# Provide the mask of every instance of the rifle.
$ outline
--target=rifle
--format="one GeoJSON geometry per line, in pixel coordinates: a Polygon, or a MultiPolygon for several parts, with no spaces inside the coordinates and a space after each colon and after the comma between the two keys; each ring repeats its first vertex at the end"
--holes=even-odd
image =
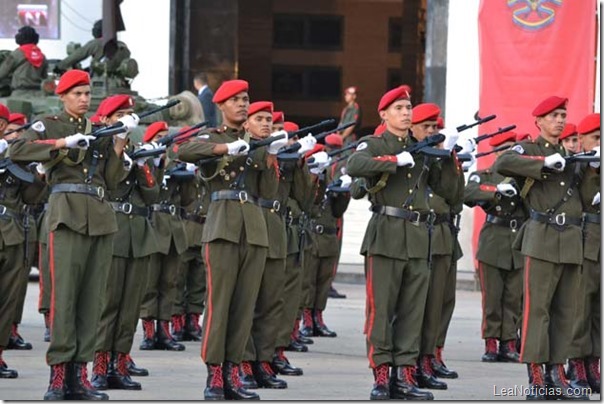
{"type": "Polygon", "coordinates": [[[451,155],[448,150],[443,150],[433,147],[443,142],[446,138],[446,136],[440,133],[426,137],[424,140],[423,140],[416,143],[404,149],[404,151],[411,153],[421,153],[431,157],[450,157],[451,155]]]}
{"type": "Polygon", "coordinates": [[[482,118],[478,117],[478,120],[471,124],[465,124],[457,127],[456,129],[458,133],[464,131],[473,127],[487,122],[492,120],[496,118],[495,114],[482,118]]]}
{"type": "MultiPolygon", "coordinates": [[[[316,135],[313,135],[316,140],[318,141],[333,133],[338,132],[352,126],[356,124],[356,122],[351,122],[346,124],[339,126],[332,130],[322,132],[316,135]]],[[[282,150],[278,155],[284,155],[284,159],[289,159],[293,157],[288,156],[288,154],[296,152],[301,148],[301,144],[295,143],[290,146],[282,150]]],[[[304,128],[304,132],[309,133],[308,128],[304,128]]],[[[336,122],[332,119],[327,121],[336,122]]],[[[295,157],[298,158],[299,156],[295,157]]]]}
{"type": "MultiPolygon", "coordinates": [[[[284,134],[274,136],[270,136],[262,140],[250,142],[250,146],[248,152],[248,153],[256,149],[261,147],[270,145],[273,142],[285,138],[284,134]]],[[[214,156],[201,159],[197,161],[196,165],[201,165],[217,161],[225,155],[217,155],[219,156],[214,156]]],[[[242,151],[242,149],[239,150],[242,151]]]]}
{"type": "MultiPolygon", "coordinates": [[[[503,145],[486,152],[477,153],[475,157],[475,158],[479,158],[485,156],[501,151],[507,150],[512,146],[510,145],[503,145]]],[[[472,159],[470,154],[460,154],[457,156],[458,160],[462,162],[471,161],[471,158],[472,159]]]]}
{"type": "MultiPolygon", "coordinates": [[[[585,152],[576,154],[569,156],[565,156],[566,163],[569,164],[580,162],[589,162],[587,163],[596,162],[601,162],[600,157],[595,155],[597,153],[594,151],[585,152]]],[[[555,163],[554,168],[558,169],[562,169],[561,163],[555,163]]]]}
{"type": "Polygon", "coordinates": [[[167,147],[173,143],[177,137],[181,136],[186,133],[187,135],[182,139],[187,139],[194,136],[198,134],[196,130],[208,124],[208,121],[204,121],[193,126],[189,128],[181,130],[172,134],[166,136],[155,142],[162,147],[156,148],[151,150],[139,149],[129,154],[129,157],[134,160],[146,157],[152,157],[163,154],[166,151],[167,147]]]}
{"type": "MultiPolygon", "coordinates": [[[[107,137],[115,135],[115,134],[125,132],[127,129],[122,122],[116,122],[115,124],[105,127],[98,129],[88,135],[94,136],[98,139],[103,137],[107,137]]],[[[176,99],[171,101],[164,105],[154,109],[140,114],[139,116],[139,120],[153,114],[172,107],[180,103],[180,100],[176,99]]],[[[82,147],[86,146],[86,142],[82,140],[77,144],[82,147]]]]}
{"type": "Polygon", "coordinates": [[[35,178],[33,174],[25,170],[18,165],[13,162],[10,158],[5,158],[0,160],[0,170],[7,170],[15,177],[22,181],[29,183],[33,183],[35,178]]]}
{"type": "MultiPolygon", "coordinates": [[[[356,148],[356,145],[357,147],[359,141],[355,141],[347,146],[336,150],[333,150],[327,153],[328,157],[332,157],[343,153],[351,149],[356,148]]],[[[307,161],[309,167],[311,168],[317,164],[314,165],[314,158],[310,157],[307,161]]],[[[340,158],[339,158],[332,161],[329,165],[331,165],[348,157],[349,156],[345,156],[340,158]]]]}
{"type": "Polygon", "coordinates": [[[34,123],[35,122],[30,122],[11,130],[4,133],[4,136],[10,135],[10,134],[21,131],[22,130],[26,130],[31,127],[34,123]]]}

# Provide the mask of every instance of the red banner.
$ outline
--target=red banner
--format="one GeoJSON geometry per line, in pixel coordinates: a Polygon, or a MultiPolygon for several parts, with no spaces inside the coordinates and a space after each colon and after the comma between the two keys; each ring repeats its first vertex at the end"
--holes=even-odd
{"type": "MultiPolygon", "coordinates": [[[[591,0],[481,0],[479,14],[480,88],[480,117],[496,114],[498,118],[480,126],[479,134],[495,132],[499,127],[517,124],[516,133],[530,133],[534,139],[539,133],[531,113],[535,106],[546,97],[553,95],[569,98],[568,109],[568,122],[577,123],[594,109],[597,1],[591,0]]],[[[479,231],[484,221],[484,213],[479,209],[475,209],[473,243],[476,248],[479,231]]],[[[492,163],[494,157],[478,159],[479,169],[488,168],[492,163]]],[[[479,151],[489,150],[488,142],[480,142],[479,151]]]]}

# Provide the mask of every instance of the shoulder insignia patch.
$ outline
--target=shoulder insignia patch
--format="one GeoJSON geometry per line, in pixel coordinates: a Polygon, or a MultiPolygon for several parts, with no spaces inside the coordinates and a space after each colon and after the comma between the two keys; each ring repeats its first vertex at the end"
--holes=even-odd
{"type": "Polygon", "coordinates": [[[36,121],[31,127],[34,131],[39,132],[44,132],[45,130],[45,126],[43,122],[41,121],[36,121]]]}
{"type": "Polygon", "coordinates": [[[367,147],[367,143],[365,142],[363,142],[357,145],[359,146],[356,147],[356,151],[360,151],[366,149],[367,147]]]}
{"type": "Polygon", "coordinates": [[[515,145],[509,150],[512,150],[520,154],[524,154],[525,152],[524,148],[519,144],[515,145]]]}
{"type": "Polygon", "coordinates": [[[474,174],[469,177],[469,181],[470,181],[474,182],[479,183],[481,182],[480,177],[479,175],[475,174],[474,174]]]}

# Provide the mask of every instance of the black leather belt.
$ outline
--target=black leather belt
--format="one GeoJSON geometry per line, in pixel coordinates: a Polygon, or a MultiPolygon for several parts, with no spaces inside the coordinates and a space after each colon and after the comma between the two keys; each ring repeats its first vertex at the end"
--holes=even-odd
{"type": "Polygon", "coordinates": [[[259,206],[265,208],[273,210],[275,212],[279,212],[281,207],[280,201],[276,200],[259,198],[258,199],[257,201],[259,206]]]}
{"type": "Polygon", "coordinates": [[[513,230],[516,230],[520,228],[524,221],[524,218],[503,217],[499,217],[489,214],[486,219],[487,222],[490,223],[505,227],[508,227],[513,230]]]}
{"type": "Polygon", "coordinates": [[[434,220],[433,223],[434,225],[438,225],[444,223],[449,223],[451,219],[451,215],[448,213],[444,213],[446,214],[435,214],[434,220]]]}
{"type": "Polygon", "coordinates": [[[590,223],[599,224],[601,223],[601,218],[600,214],[586,213],[585,211],[583,214],[583,218],[586,223],[590,223]]]}
{"type": "Polygon", "coordinates": [[[56,184],[51,187],[51,194],[58,193],[77,193],[84,194],[96,197],[102,201],[105,195],[105,191],[103,187],[86,184],[73,184],[63,183],[61,184],[56,184]]]}
{"type": "Polygon", "coordinates": [[[243,203],[249,202],[258,205],[258,199],[248,194],[248,192],[243,190],[238,191],[234,190],[219,190],[221,191],[216,191],[211,194],[211,201],[228,200],[234,200],[243,203]]]}
{"type": "Polygon", "coordinates": [[[335,227],[326,227],[323,225],[318,224],[312,226],[312,229],[315,233],[320,234],[334,235],[337,234],[338,229],[335,227]]]}
{"type": "Polygon", "coordinates": [[[195,222],[199,224],[204,224],[206,221],[206,216],[203,216],[198,214],[190,213],[184,212],[186,211],[181,211],[181,215],[182,219],[189,220],[195,222]]]}
{"type": "Polygon", "coordinates": [[[149,215],[149,207],[139,207],[127,202],[110,202],[110,204],[115,211],[121,213],[128,215],[134,215],[145,216],[145,217],[149,215]]]}
{"type": "Polygon", "coordinates": [[[371,207],[371,211],[378,214],[399,218],[406,220],[414,224],[418,224],[422,222],[427,222],[430,217],[435,217],[436,215],[428,213],[421,213],[417,211],[411,211],[406,209],[388,206],[379,205],[375,205],[371,207]]]}
{"type": "Polygon", "coordinates": [[[3,205],[0,205],[0,218],[7,220],[9,220],[12,218],[19,220],[21,219],[21,215],[16,211],[10,209],[3,205]]]}
{"type": "Polygon", "coordinates": [[[530,214],[530,218],[536,221],[543,223],[560,226],[574,225],[578,226],[582,225],[582,218],[568,217],[565,213],[555,214],[550,214],[534,211],[536,210],[531,210],[530,214]]]}
{"type": "Polygon", "coordinates": [[[177,212],[176,206],[173,204],[168,204],[162,203],[160,204],[153,204],[149,207],[151,211],[156,212],[166,213],[174,216],[177,212]]]}

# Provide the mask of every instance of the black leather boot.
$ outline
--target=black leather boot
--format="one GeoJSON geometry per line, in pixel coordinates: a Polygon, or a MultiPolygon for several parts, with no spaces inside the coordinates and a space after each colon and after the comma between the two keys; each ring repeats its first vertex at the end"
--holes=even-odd
{"type": "Polygon", "coordinates": [[[566,374],[568,380],[572,387],[577,388],[584,388],[586,389],[590,387],[587,377],[587,373],[585,365],[583,358],[574,358],[568,360],[568,366],[566,374]]]}
{"type": "Polygon", "coordinates": [[[481,360],[483,362],[497,362],[497,340],[494,338],[486,338],[485,341],[485,352],[482,357],[481,360]]]}
{"type": "Polygon", "coordinates": [[[592,390],[596,393],[600,394],[601,381],[600,372],[600,357],[590,356],[585,359],[587,375],[587,379],[590,386],[592,390]]]}
{"type": "Polygon", "coordinates": [[[113,352],[112,355],[111,365],[107,377],[108,385],[110,389],[131,390],[142,390],[141,384],[131,379],[128,369],[128,358],[127,354],[113,352]]]}
{"type": "Polygon", "coordinates": [[[168,321],[160,320],[157,323],[155,349],[161,350],[180,351],[185,351],[185,346],[175,341],[172,337],[170,333],[169,328],[168,321]]]}
{"type": "Polygon", "coordinates": [[[313,318],[314,322],[314,331],[313,335],[321,337],[332,337],[330,338],[337,337],[337,333],[329,329],[324,322],[322,314],[322,310],[315,309],[313,318]]]}
{"type": "Polygon", "coordinates": [[[331,285],[328,293],[328,297],[331,298],[345,299],[346,297],[346,295],[345,294],[341,294],[332,286],[331,285]]]}
{"type": "Polygon", "coordinates": [[[498,361],[502,362],[506,362],[519,363],[519,354],[516,349],[516,339],[513,339],[505,341],[499,341],[499,351],[497,357],[498,361]]]}
{"type": "Polygon", "coordinates": [[[257,389],[258,385],[255,378],[251,362],[247,361],[243,361],[239,367],[239,377],[242,384],[243,388],[248,389],[257,389]]]}
{"type": "Polygon", "coordinates": [[[557,393],[555,397],[565,400],[587,400],[590,398],[579,391],[575,391],[566,378],[564,368],[562,364],[554,364],[552,365],[546,364],[545,368],[551,384],[552,385],[546,386],[554,388],[557,393]]]}
{"type": "Polygon", "coordinates": [[[414,378],[414,366],[396,366],[391,368],[390,385],[390,395],[391,399],[416,400],[433,400],[434,396],[431,392],[419,389],[414,378]]]}
{"type": "Polygon", "coordinates": [[[303,345],[310,345],[314,344],[314,340],[313,340],[309,337],[304,336],[299,333],[298,336],[298,338],[296,340],[297,342],[303,345]]]}
{"type": "Polygon", "coordinates": [[[17,378],[19,373],[15,370],[11,369],[9,369],[5,361],[3,360],[2,355],[3,350],[0,346],[0,378],[6,379],[11,378],[17,378]]]}
{"type": "Polygon", "coordinates": [[[18,324],[14,323],[13,322],[8,344],[6,348],[8,350],[14,349],[15,350],[30,350],[33,348],[31,343],[25,341],[19,333],[18,330],[18,324]]]}
{"type": "Polygon", "coordinates": [[[431,364],[435,375],[440,378],[444,378],[453,379],[458,378],[458,373],[454,370],[448,368],[444,362],[442,355],[443,347],[437,347],[431,364]]]}
{"type": "Polygon", "coordinates": [[[389,368],[389,364],[382,364],[372,369],[375,380],[370,393],[370,400],[390,400],[389,368]]]}
{"type": "Polygon", "coordinates": [[[309,337],[313,336],[313,332],[314,328],[312,311],[309,307],[302,310],[302,320],[301,318],[302,323],[299,330],[299,335],[305,337],[309,337]]]}
{"type": "Polygon", "coordinates": [[[189,313],[186,315],[186,319],[183,338],[184,341],[194,341],[198,342],[201,341],[201,327],[199,323],[200,313],[189,313]]]}
{"type": "Polygon", "coordinates": [[[97,390],[108,390],[107,376],[110,357],[110,351],[97,351],[95,355],[93,363],[93,369],[91,383],[93,387],[97,390]]]}
{"type": "Polygon", "coordinates": [[[530,363],[527,366],[529,381],[529,393],[526,397],[526,400],[547,400],[545,379],[542,364],[530,363]]]}
{"type": "Polygon", "coordinates": [[[133,376],[147,376],[149,375],[149,371],[145,368],[137,367],[130,354],[127,355],[128,361],[128,370],[130,375],[133,376]]]}
{"type": "Polygon", "coordinates": [[[179,342],[183,341],[184,335],[184,314],[180,315],[173,315],[171,321],[172,327],[172,331],[171,335],[175,341],[179,342]]]}
{"type": "Polygon", "coordinates": [[[46,342],[50,342],[50,317],[49,313],[44,313],[45,331],[43,336],[43,340],[46,342]]]}
{"type": "MultiPolygon", "coordinates": [[[[314,342],[310,337],[306,336],[302,336],[300,332],[300,319],[297,318],[294,323],[294,327],[292,332],[291,335],[291,340],[301,345],[309,345],[314,344],[314,342]]],[[[311,324],[312,322],[312,316],[311,314],[310,318],[311,324]]],[[[308,349],[307,347],[307,350],[301,352],[306,352],[308,349]]]]}
{"type": "Polygon", "coordinates": [[[51,365],[50,370],[50,378],[48,390],[45,394],[43,399],[48,401],[49,400],[55,401],[58,400],[65,400],[66,390],[66,363],[63,363],[55,365],[51,365]]]}
{"type": "Polygon", "coordinates": [[[86,362],[71,362],[67,364],[66,371],[67,389],[65,399],[70,400],[107,400],[110,398],[107,394],[97,391],[90,383],[88,379],[86,362]]]}
{"type": "Polygon", "coordinates": [[[140,345],[139,350],[153,350],[155,346],[155,325],[153,319],[142,319],[143,335],[143,339],[140,345]]]}
{"type": "Polygon", "coordinates": [[[244,389],[239,378],[239,366],[231,362],[225,362],[222,367],[224,386],[224,394],[226,400],[258,400],[260,399],[259,395],[254,392],[244,389]]]}
{"type": "Polygon", "coordinates": [[[274,356],[272,362],[272,367],[275,373],[280,374],[286,376],[299,376],[303,375],[303,369],[291,365],[289,361],[284,352],[285,348],[277,348],[274,356]]]}
{"type": "Polygon", "coordinates": [[[443,382],[438,380],[434,375],[432,370],[431,363],[432,355],[421,355],[418,359],[418,364],[417,368],[416,379],[418,387],[422,388],[442,390],[446,390],[448,386],[443,382]]]}
{"type": "Polygon", "coordinates": [[[298,352],[306,352],[308,351],[308,347],[302,343],[299,342],[293,339],[292,339],[287,347],[285,347],[285,350],[289,351],[298,352]]]}
{"type": "Polygon", "coordinates": [[[269,362],[267,361],[263,361],[259,362],[253,362],[253,370],[258,386],[262,388],[279,389],[284,389],[288,387],[287,382],[281,379],[277,378],[269,362]]]}
{"type": "Polygon", "coordinates": [[[204,400],[209,401],[220,401],[225,400],[222,369],[222,365],[213,365],[207,364],[207,370],[208,374],[207,379],[206,386],[204,390],[204,400]]]}

